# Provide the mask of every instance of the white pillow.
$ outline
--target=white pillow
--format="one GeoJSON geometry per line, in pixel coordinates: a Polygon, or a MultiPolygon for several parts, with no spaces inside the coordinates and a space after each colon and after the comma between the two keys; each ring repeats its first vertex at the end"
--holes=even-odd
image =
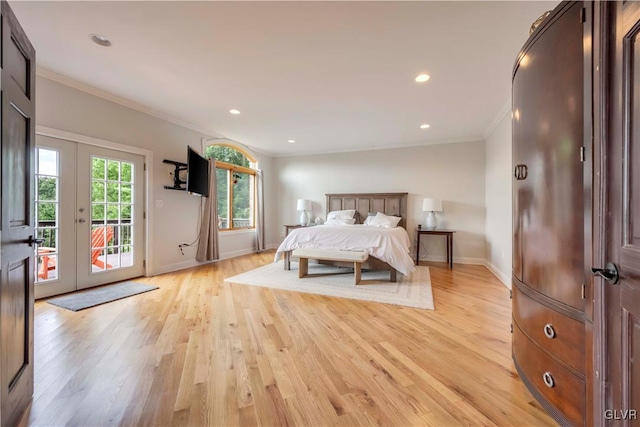
{"type": "Polygon", "coordinates": [[[375,219],[375,215],[371,215],[371,213],[365,220],[363,223],[363,225],[371,225],[374,219],[375,219]]]}
{"type": "Polygon", "coordinates": [[[332,219],[328,219],[325,223],[325,225],[352,225],[356,222],[354,218],[330,218],[332,219]]]}
{"type": "Polygon", "coordinates": [[[327,220],[338,218],[353,218],[355,214],[355,209],[351,209],[349,210],[345,210],[333,211],[329,212],[327,216],[327,220]]]}
{"type": "Polygon", "coordinates": [[[397,227],[402,218],[394,216],[388,216],[382,213],[378,212],[371,222],[366,225],[382,228],[393,228],[397,227]]]}

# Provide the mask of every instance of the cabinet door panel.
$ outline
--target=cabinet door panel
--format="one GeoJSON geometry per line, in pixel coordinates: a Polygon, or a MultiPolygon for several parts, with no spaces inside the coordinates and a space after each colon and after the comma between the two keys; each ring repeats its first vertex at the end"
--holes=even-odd
{"type": "Polygon", "coordinates": [[[564,12],[553,25],[549,26],[522,58],[513,81],[514,120],[513,125],[514,151],[514,170],[517,165],[525,165],[525,176],[514,180],[514,259],[514,274],[521,274],[521,280],[538,291],[575,308],[582,309],[581,286],[583,282],[583,164],[579,155],[583,142],[583,30],[580,18],[580,5],[576,4],[564,12]]]}

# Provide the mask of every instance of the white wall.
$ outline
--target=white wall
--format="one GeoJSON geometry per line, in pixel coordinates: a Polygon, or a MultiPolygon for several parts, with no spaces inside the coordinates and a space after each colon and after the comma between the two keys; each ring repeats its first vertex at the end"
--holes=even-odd
{"type": "Polygon", "coordinates": [[[511,284],[512,262],[512,150],[511,115],[507,113],[488,137],[486,141],[486,223],[485,227],[487,239],[486,244],[487,267],[510,288],[511,284]]]}
{"type": "MultiPolygon", "coordinates": [[[[186,145],[201,147],[201,138],[213,136],[203,134],[45,78],[38,75],[36,86],[36,121],[38,125],[146,149],[153,151],[153,175],[151,179],[151,207],[153,211],[151,229],[154,244],[152,272],[156,274],[195,265],[195,247],[184,248],[185,255],[181,255],[178,244],[191,242],[196,238],[200,198],[178,191],[166,190],[162,187],[173,183],[169,174],[173,169],[171,165],[163,164],[161,160],[166,159],[186,162],[186,145]],[[155,207],[155,200],[163,200],[163,208],[155,207]]],[[[255,245],[255,232],[232,232],[220,234],[221,258],[252,252],[255,245]]],[[[269,222],[274,209],[273,194],[272,159],[268,156],[257,154],[260,168],[265,171],[265,219],[269,222]]],[[[278,234],[267,228],[266,242],[276,242],[278,234]]]]}
{"type": "MultiPolygon", "coordinates": [[[[483,263],[485,258],[485,145],[483,141],[435,145],[421,147],[318,155],[274,158],[278,193],[277,209],[272,227],[278,230],[278,235],[283,238],[283,224],[297,224],[300,215],[296,210],[296,199],[301,198],[313,200],[313,218],[320,216],[325,218],[325,193],[381,192],[408,192],[408,231],[415,244],[414,227],[425,222],[425,213],[421,210],[423,197],[434,197],[443,199],[443,213],[439,214],[439,227],[456,229],[453,253],[456,262],[483,263]]],[[[445,260],[445,238],[434,236],[426,239],[421,239],[421,255],[430,260],[445,260]]]]}
{"type": "MultiPolygon", "coordinates": [[[[489,268],[508,285],[511,273],[511,122],[508,114],[499,123],[485,141],[385,150],[274,158],[257,153],[260,166],[265,172],[265,204],[266,242],[269,247],[277,246],[283,236],[283,223],[297,223],[299,214],[295,209],[296,199],[305,198],[315,201],[313,216],[325,216],[325,193],[354,192],[409,192],[408,215],[408,229],[415,243],[413,228],[426,219],[421,207],[423,197],[437,197],[443,200],[444,213],[439,214],[440,226],[457,230],[454,240],[454,257],[456,262],[482,262],[485,258],[489,268]]],[[[152,270],[154,274],[195,265],[195,248],[186,248],[184,257],[177,248],[180,243],[193,241],[196,236],[199,199],[181,192],[164,190],[162,186],[171,184],[171,166],[161,163],[164,158],[182,161],[186,160],[186,145],[200,146],[202,137],[212,137],[39,76],[37,82],[37,124],[52,128],[151,150],[154,154],[152,193],[154,252],[152,270]],[[163,200],[163,208],[155,208],[155,200],[163,200]]],[[[252,232],[221,233],[221,256],[225,258],[253,251],[255,238],[252,232]]],[[[424,259],[445,260],[444,239],[432,236],[422,243],[421,252],[424,259]]]]}

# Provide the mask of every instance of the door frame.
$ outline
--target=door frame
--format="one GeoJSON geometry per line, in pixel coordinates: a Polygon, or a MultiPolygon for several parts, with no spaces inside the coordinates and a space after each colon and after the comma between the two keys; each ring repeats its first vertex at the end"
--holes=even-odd
{"type": "Polygon", "coordinates": [[[78,134],[44,126],[36,125],[36,135],[39,135],[94,146],[110,149],[143,156],[145,165],[143,172],[145,193],[143,203],[145,215],[144,220],[144,258],[145,262],[144,273],[146,277],[153,275],[152,269],[153,249],[153,236],[151,229],[153,222],[153,210],[150,203],[153,198],[153,187],[151,184],[151,178],[153,175],[153,151],[106,140],[78,134]]]}
{"type": "MultiPolygon", "coordinates": [[[[592,262],[595,267],[604,266],[606,262],[607,234],[607,207],[608,203],[607,180],[608,170],[607,163],[608,155],[611,149],[610,132],[610,118],[609,107],[612,95],[610,86],[611,60],[612,49],[615,49],[615,14],[618,8],[613,2],[596,0],[594,4],[593,17],[593,142],[593,157],[592,258],[592,262]]],[[[591,294],[593,305],[593,328],[591,332],[592,350],[591,370],[589,374],[592,380],[592,421],[595,426],[604,425],[604,413],[606,402],[607,364],[607,333],[606,308],[607,304],[606,283],[602,278],[594,277],[591,282],[591,294]]]]}
{"type": "Polygon", "coordinates": [[[599,76],[595,70],[595,64],[600,60],[597,41],[592,41],[599,36],[598,4],[590,1],[584,1],[582,5],[583,33],[583,141],[584,152],[583,161],[583,195],[584,247],[583,245],[584,263],[583,292],[585,324],[585,374],[586,378],[585,389],[585,425],[593,425],[597,423],[596,413],[603,413],[595,408],[601,403],[596,397],[599,389],[595,374],[597,368],[595,346],[597,328],[594,324],[595,308],[594,299],[596,294],[595,283],[590,268],[598,263],[599,254],[595,244],[600,217],[599,199],[601,195],[599,188],[599,183],[596,179],[597,163],[600,159],[597,154],[599,141],[594,135],[600,129],[598,119],[602,110],[602,105],[597,103],[596,99],[599,95],[598,90],[598,80],[599,76]]]}

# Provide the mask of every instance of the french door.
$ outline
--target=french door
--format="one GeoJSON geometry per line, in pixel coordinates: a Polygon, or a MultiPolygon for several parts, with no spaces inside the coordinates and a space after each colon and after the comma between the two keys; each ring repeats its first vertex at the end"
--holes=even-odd
{"type": "Polygon", "coordinates": [[[144,242],[143,237],[143,157],[138,155],[48,137],[36,136],[36,235],[43,241],[36,246],[36,274],[35,297],[41,298],[136,277],[143,275],[144,242]]]}

